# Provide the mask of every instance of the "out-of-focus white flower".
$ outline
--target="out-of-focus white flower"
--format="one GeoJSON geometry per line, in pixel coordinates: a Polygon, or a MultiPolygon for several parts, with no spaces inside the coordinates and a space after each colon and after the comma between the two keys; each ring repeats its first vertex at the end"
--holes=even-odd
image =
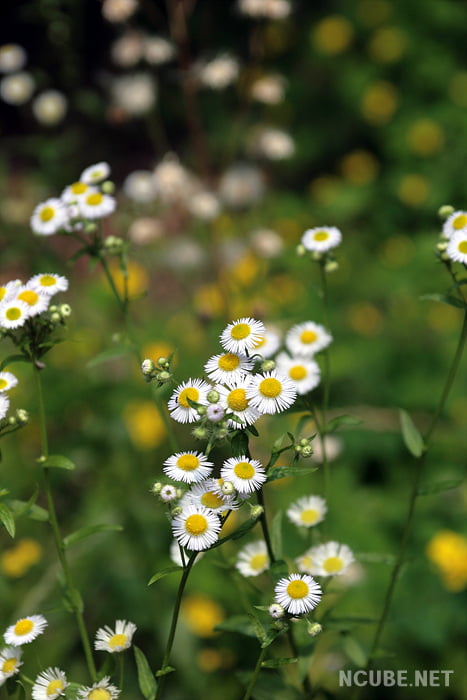
{"type": "Polygon", "coordinates": [[[294,140],[288,133],[282,130],[274,128],[268,128],[261,131],[255,141],[255,151],[259,154],[271,160],[281,160],[289,158],[294,154],[295,148],[294,140]]]}
{"type": "Polygon", "coordinates": [[[238,163],[229,168],[222,176],[219,183],[219,195],[226,205],[234,209],[241,209],[252,205],[259,201],[264,193],[264,180],[261,172],[255,167],[245,163],[238,163]]]}
{"type": "Polygon", "coordinates": [[[282,237],[276,232],[270,229],[258,229],[250,233],[250,239],[255,252],[260,256],[268,259],[276,257],[281,254],[284,247],[284,243],[282,237]]]}
{"type": "Polygon", "coordinates": [[[161,223],[158,219],[151,217],[141,217],[134,220],[131,224],[128,233],[130,240],[137,245],[145,245],[159,238],[163,235],[163,228],[161,223]]]}
{"type": "Polygon", "coordinates": [[[113,60],[115,64],[123,68],[129,68],[134,66],[142,59],[144,50],[144,39],[139,32],[132,31],[128,31],[119,38],[112,44],[111,51],[112,60],[113,60]]]}
{"type": "Polygon", "coordinates": [[[154,177],[158,194],[163,201],[167,203],[186,198],[188,194],[192,192],[193,184],[193,179],[189,172],[181,165],[177,157],[173,154],[169,153],[163,159],[154,170],[154,177]]]}
{"type": "Polygon", "coordinates": [[[187,202],[187,208],[194,217],[203,221],[211,221],[219,215],[221,208],[219,198],[214,194],[206,190],[201,190],[193,193],[187,202]]]}
{"type": "Polygon", "coordinates": [[[22,72],[13,73],[4,77],[0,82],[0,97],[7,103],[13,105],[21,105],[29,101],[33,93],[35,86],[35,81],[30,73],[24,71],[22,72]]]}
{"type": "Polygon", "coordinates": [[[183,237],[178,237],[165,252],[163,257],[165,264],[173,269],[180,270],[191,270],[200,267],[206,259],[206,254],[202,246],[192,239],[183,237]]]}
{"type": "Polygon", "coordinates": [[[63,93],[52,89],[43,92],[34,99],[32,105],[32,110],[39,123],[48,126],[53,126],[61,122],[66,114],[67,106],[67,100],[63,93]]]}
{"type": "Polygon", "coordinates": [[[275,105],[280,103],[284,99],[285,87],[285,82],[283,76],[276,74],[269,74],[257,79],[252,85],[250,89],[250,94],[253,99],[268,105],[275,105]]]}
{"type": "Polygon", "coordinates": [[[137,0],[104,0],[102,7],[102,15],[107,21],[117,23],[124,22],[132,16],[136,11],[138,7],[138,3],[137,0]]]}
{"type": "Polygon", "coordinates": [[[0,47],[0,73],[12,73],[21,70],[27,62],[27,55],[23,47],[17,44],[5,44],[0,47]]]}
{"type": "MultiPolygon", "coordinates": [[[[343,449],[342,441],[337,436],[331,435],[324,435],[324,449],[326,453],[326,461],[329,462],[335,460],[341,453],[343,449]]],[[[321,441],[317,439],[313,443],[313,449],[312,460],[319,463],[323,462],[323,453],[321,441]]]]}
{"type": "Polygon", "coordinates": [[[155,198],[157,189],[153,173],[148,170],[136,170],[127,176],[123,184],[123,190],[127,197],[135,202],[142,203],[146,203],[151,201],[155,198]]]}
{"type": "Polygon", "coordinates": [[[230,55],[226,54],[222,54],[209,61],[208,61],[198,67],[198,73],[201,84],[214,90],[221,90],[226,88],[237,79],[239,71],[239,65],[237,59],[230,55]]]}
{"type": "Polygon", "coordinates": [[[155,103],[157,95],[157,89],[155,81],[153,77],[146,73],[134,73],[134,74],[122,76],[115,78],[111,86],[112,96],[115,105],[119,107],[132,116],[140,116],[145,114],[151,110],[155,103]]]}
{"type": "Polygon", "coordinates": [[[240,0],[238,5],[240,12],[251,17],[273,19],[277,20],[284,19],[289,16],[291,9],[289,0],[240,0]]]}
{"type": "Polygon", "coordinates": [[[150,36],[145,38],[143,48],[145,60],[152,65],[161,65],[170,61],[175,57],[175,48],[173,44],[163,37],[157,36],[150,36]]]}

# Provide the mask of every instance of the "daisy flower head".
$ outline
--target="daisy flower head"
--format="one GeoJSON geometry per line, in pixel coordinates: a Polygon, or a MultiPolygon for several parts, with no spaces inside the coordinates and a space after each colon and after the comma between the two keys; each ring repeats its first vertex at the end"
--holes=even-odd
{"type": "Polygon", "coordinates": [[[352,552],[348,546],[334,541],[331,541],[324,544],[311,548],[309,554],[312,559],[312,573],[315,575],[325,577],[343,574],[355,560],[352,552]]]}
{"type": "Polygon", "coordinates": [[[95,187],[91,186],[83,181],[79,180],[66,187],[62,193],[61,197],[62,201],[68,204],[72,204],[78,202],[79,198],[92,193],[98,191],[95,187]]]}
{"type": "Polygon", "coordinates": [[[4,635],[5,642],[10,645],[19,646],[28,643],[32,641],[43,632],[48,623],[46,619],[41,615],[32,615],[18,620],[15,624],[8,627],[4,635]]]}
{"type": "Polygon", "coordinates": [[[10,299],[14,295],[16,291],[22,284],[21,280],[18,279],[7,282],[6,284],[0,286],[0,302],[6,300],[10,299]]]}
{"type": "Polygon", "coordinates": [[[268,569],[270,564],[266,544],[262,539],[249,544],[242,548],[238,554],[237,560],[235,566],[242,576],[247,577],[257,576],[268,569]]]}
{"type": "Polygon", "coordinates": [[[10,646],[3,649],[0,653],[0,686],[6,681],[6,679],[18,673],[19,668],[22,664],[21,659],[22,651],[20,647],[14,647],[10,646]]]}
{"type": "Polygon", "coordinates": [[[194,378],[182,383],[176,389],[173,393],[168,403],[168,407],[172,418],[178,422],[183,423],[188,423],[195,422],[199,417],[197,410],[190,405],[189,401],[205,405],[207,404],[207,394],[212,388],[208,383],[198,378],[194,378]]]}
{"type": "Polygon", "coordinates": [[[0,393],[0,420],[4,418],[7,414],[9,407],[10,403],[9,399],[6,395],[4,392],[0,393]]]}
{"type": "Polygon", "coordinates": [[[97,191],[91,191],[93,192],[86,193],[78,198],[78,205],[82,216],[87,219],[101,219],[113,213],[116,207],[116,202],[115,198],[107,194],[97,191]]]}
{"type": "Polygon", "coordinates": [[[18,384],[18,380],[15,375],[10,372],[6,371],[0,371],[0,393],[6,392],[18,384]]]}
{"type": "Polygon", "coordinates": [[[325,500],[319,496],[304,496],[291,504],[287,511],[287,515],[290,521],[298,526],[309,528],[323,521],[327,508],[325,500]]]}
{"type": "Polygon", "coordinates": [[[176,481],[182,481],[186,483],[195,483],[203,480],[211,475],[213,465],[203,453],[195,451],[189,452],[179,452],[169,457],[164,463],[163,472],[170,478],[176,481]]]}
{"type": "Polygon", "coordinates": [[[244,353],[253,350],[256,344],[265,334],[265,328],[263,322],[247,317],[245,317],[231,323],[225,328],[220,337],[221,344],[226,351],[230,353],[244,353]]]}
{"type": "Polygon", "coordinates": [[[302,357],[290,357],[287,353],[283,352],[276,357],[276,368],[279,373],[287,377],[291,380],[295,387],[297,394],[302,395],[306,394],[317,386],[320,381],[320,369],[317,363],[312,358],[302,357]]]}
{"type": "Polygon", "coordinates": [[[221,522],[218,516],[211,510],[203,506],[189,505],[183,508],[182,512],[173,519],[172,524],[172,528],[174,536],[178,541],[181,546],[191,550],[199,551],[209,549],[217,540],[221,526],[221,522]]]}
{"type": "Polygon", "coordinates": [[[290,576],[281,578],[275,587],[275,602],[281,605],[287,612],[293,616],[301,615],[309,612],[317,606],[321,599],[322,591],[318,583],[310,576],[306,574],[291,574],[290,576]]]}
{"type": "Polygon", "coordinates": [[[79,689],[77,696],[77,700],[113,700],[119,696],[120,690],[114,685],[110,684],[110,676],[106,676],[101,680],[93,684],[92,686],[86,686],[79,689]]]}
{"type": "Polygon", "coordinates": [[[112,653],[124,651],[130,647],[132,642],[132,638],[137,628],[134,623],[121,620],[116,620],[114,631],[108,626],[98,629],[94,645],[94,649],[105,651],[112,653]]]}
{"type": "Polygon", "coordinates": [[[35,680],[32,690],[32,696],[33,700],[54,700],[60,696],[63,695],[68,685],[66,674],[60,669],[56,667],[54,668],[50,667],[38,675],[35,680]]]}
{"type": "Polygon", "coordinates": [[[94,185],[99,183],[107,179],[110,175],[111,170],[110,165],[106,162],[99,162],[84,169],[80,176],[79,181],[88,185],[94,185]]]}
{"type": "Polygon", "coordinates": [[[26,302],[18,300],[6,300],[0,303],[0,327],[8,329],[14,329],[23,326],[25,322],[30,315],[30,308],[26,302]]]}
{"type": "Polygon", "coordinates": [[[254,366],[254,360],[242,354],[229,352],[212,356],[205,365],[204,368],[208,376],[212,381],[224,384],[230,385],[252,370],[254,366]]]}
{"type": "Polygon", "coordinates": [[[306,250],[313,252],[323,253],[336,247],[339,245],[342,239],[342,232],[336,227],[318,227],[306,230],[301,239],[302,244],[306,250]]]}
{"type": "Polygon", "coordinates": [[[220,396],[219,401],[220,405],[224,408],[227,414],[231,414],[240,420],[231,420],[230,424],[237,427],[241,426],[250,425],[256,421],[261,415],[259,411],[251,405],[251,401],[247,396],[247,391],[251,383],[251,377],[247,376],[237,381],[227,388],[220,385],[215,387],[220,396]]]}
{"type": "Polygon", "coordinates": [[[275,330],[266,328],[264,335],[257,341],[251,351],[253,355],[260,355],[261,357],[266,359],[271,357],[276,353],[280,346],[281,342],[280,334],[275,330]]]}
{"type": "Polygon", "coordinates": [[[246,396],[250,401],[252,406],[258,410],[261,414],[274,414],[285,410],[294,403],[297,396],[297,392],[293,383],[290,379],[275,370],[252,376],[251,382],[246,392],[246,396]]]}
{"type": "Polygon", "coordinates": [[[40,273],[35,275],[27,282],[31,289],[48,294],[50,296],[68,289],[69,284],[66,277],[52,273],[40,273]]]}
{"type": "Polygon", "coordinates": [[[308,321],[295,325],[286,333],[285,344],[292,356],[296,355],[309,357],[326,348],[332,341],[332,337],[323,326],[311,321],[308,321]]]}
{"type": "Polygon", "coordinates": [[[467,228],[467,211],[457,210],[452,213],[446,220],[443,225],[442,233],[445,238],[449,239],[455,234],[461,231],[465,231],[467,228]]]}
{"type": "Polygon", "coordinates": [[[224,463],[221,469],[221,477],[224,481],[231,482],[240,494],[248,494],[261,488],[262,484],[266,481],[267,477],[265,470],[259,461],[244,456],[228,458],[224,463]]]}
{"type": "Polygon", "coordinates": [[[465,265],[467,264],[467,228],[454,233],[451,237],[447,246],[446,253],[451,260],[462,263],[465,265]]]}
{"type": "Polygon", "coordinates": [[[305,552],[301,555],[295,559],[295,563],[299,572],[304,573],[313,574],[313,560],[311,548],[305,552]]]}
{"type": "Polygon", "coordinates": [[[33,212],[30,222],[31,228],[35,234],[47,236],[54,234],[65,226],[68,222],[68,215],[66,207],[62,200],[57,198],[49,198],[44,202],[37,205],[33,212]]]}
{"type": "Polygon", "coordinates": [[[193,485],[189,491],[185,494],[184,501],[188,504],[202,506],[214,512],[221,513],[227,510],[233,510],[238,509],[238,504],[233,496],[225,496],[219,488],[218,483],[216,479],[208,479],[200,483],[193,485]]]}
{"type": "Polygon", "coordinates": [[[27,304],[28,308],[28,315],[31,317],[46,311],[49,305],[50,296],[43,292],[36,289],[29,285],[23,285],[17,289],[14,301],[18,300],[27,304]]]}

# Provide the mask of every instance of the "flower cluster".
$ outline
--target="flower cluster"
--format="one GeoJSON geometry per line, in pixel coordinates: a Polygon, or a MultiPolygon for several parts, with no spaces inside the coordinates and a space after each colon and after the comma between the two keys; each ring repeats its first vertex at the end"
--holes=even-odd
{"type": "Polygon", "coordinates": [[[442,228],[441,239],[438,248],[444,258],[454,262],[458,262],[467,265],[467,211],[461,210],[455,210],[451,207],[443,207],[441,213],[448,214],[442,228]]]}
{"type": "Polygon", "coordinates": [[[68,281],[65,277],[51,273],[40,273],[33,276],[24,284],[18,279],[10,281],[0,287],[0,327],[7,332],[24,326],[27,320],[49,311],[51,323],[59,323],[70,314],[71,310],[67,304],[52,309],[49,302],[56,293],[68,290],[68,281]]]}

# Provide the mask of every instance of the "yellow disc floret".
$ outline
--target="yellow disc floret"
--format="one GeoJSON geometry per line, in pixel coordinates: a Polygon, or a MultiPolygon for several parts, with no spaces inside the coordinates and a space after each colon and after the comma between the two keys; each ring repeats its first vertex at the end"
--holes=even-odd
{"type": "Polygon", "coordinates": [[[230,353],[226,353],[220,357],[218,361],[218,365],[221,370],[228,371],[232,371],[238,368],[240,364],[240,359],[236,354],[230,353]]]}
{"type": "Polygon", "coordinates": [[[287,592],[290,597],[294,599],[298,599],[303,598],[308,594],[309,590],[308,585],[302,580],[298,579],[290,582],[287,587],[287,592]]]}
{"type": "Polygon", "coordinates": [[[19,636],[25,635],[31,632],[34,626],[34,624],[31,620],[27,619],[22,619],[18,621],[14,627],[14,633],[19,636]]]}
{"type": "Polygon", "coordinates": [[[289,374],[290,378],[296,381],[302,380],[303,379],[307,376],[307,372],[304,366],[302,365],[298,365],[291,368],[290,367],[289,374]]]}
{"type": "Polygon", "coordinates": [[[208,528],[208,521],[203,515],[199,514],[194,514],[187,517],[185,523],[185,527],[187,532],[191,535],[197,536],[203,534],[208,528]]]}
{"type": "Polygon", "coordinates": [[[45,223],[49,221],[54,218],[55,214],[55,212],[54,208],[49,206],[44,206],[40,212],[40,217],[41,221],[45,223]]]}
{"type": "Polygon", "coordinates": [[[306,330],[301,333],[300,338],[301,342],[305,344],[310,344],[316,341],[318,337],[317,333],[311,330],[306,330]]]}
{"type": "Polygon", "coordinates": [[[200,463],[199,459],[196,455],[190,454],[180,456],[177,460],[177,466],[181,469],[185,471],[193,471],[198,467],[200,463]]]}
{"type": "Polygon", "coordinates": [[[247,409],[248,405],[248,401],[246,397],[246,393],[245,389],[239,388],[231,391],[228,396],[227,401],[228,406],[231,410],[236,411],[243,411],[247,409]]]}
{"type": "Polygon", "coordinates": [[[238,323],[232,327],[231,332],[231,337],[236,340],[242,340],[246,338],[250,335],[251,331],[250,326],[245,323],[238,323]]]}
{"type": "Polygon", "coordinates": [[[340,557],[334,556],[335,557],[330,557],[323,562],[323,567],[326,572],[330,574],[337,573],[342,570],[344,563],[340,557]]]}
{"type": "Polygon", "coordinates": [[[185,408],[190,408],[190,403],[189,405],[188,400],[195,402],[197,402],[199,398],[199,392],[196,388],[192,387],[187,387],[181,391],[178,397],[178,403],[185,408]]]}
{"type": "Polygon", "coordinates": [[[255,475],[255,470],[253,466],[248,462],[238,462],[235,466],[233,470],[235,474],[238,478],[245,479],[250,479],[255,475]]]}
{"type": "Polygon", "coordinates": [[[265,397],[270,398],[275,398],[281,393],[282,389],[282,385],[280,381],[274,377],[270,377],[265,379],[261,381],[258,388],[260,393],[265,397]]]}

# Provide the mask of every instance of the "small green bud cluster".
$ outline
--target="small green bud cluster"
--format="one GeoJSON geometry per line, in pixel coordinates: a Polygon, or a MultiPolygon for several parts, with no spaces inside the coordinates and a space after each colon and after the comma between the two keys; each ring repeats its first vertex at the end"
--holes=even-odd
{"type": "Polygon", "coordinates": [[[170,369],[170,360],[164,357],[160,357],[156,362],[149,358],[144,359],[141,365],[141,369],[143,376],[148,383],[156,381],[159,387],[171,380],[172,376],[170,369]]]}
{"type": "Polygon", "coordinates": [[[107,237],[104,241],[103,245],[105,252],[111,255],[118,255],[122,253],[126,246],[125,242],[122,238],[111,235],[107,237]]]}
{"type": "Polygon", "coordinates": [[[69,304],[61,304],[59,305],[51,305],[48,310],[50,315],[50,321],[54,324],[59,325],[63,325],[71,314],[72,310],[69,304]]]}
{"type": "Polygon", "coordinates": [[[296,454],[304,458],[308,458],[311,457],[314,451],[311,443],[312,441],[306,438],[302,438],[294,447],[296,454]]]}

